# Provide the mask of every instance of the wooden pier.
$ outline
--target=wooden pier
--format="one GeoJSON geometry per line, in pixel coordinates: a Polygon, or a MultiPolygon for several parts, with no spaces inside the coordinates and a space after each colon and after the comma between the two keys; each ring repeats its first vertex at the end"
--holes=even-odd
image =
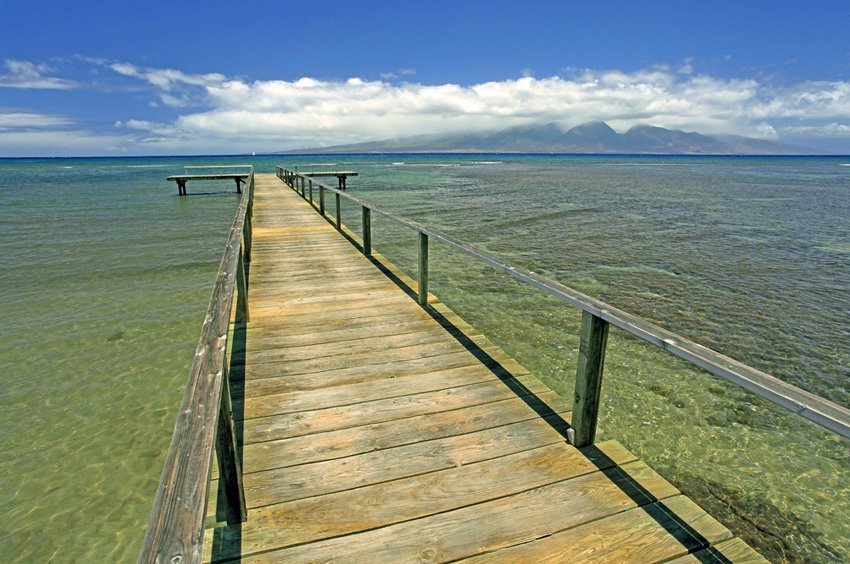
{"type": "Polygon", "coordinates": [[[151,514],[139,562],[275,561],[431,562],[461,560],[515,561],[760,562],[762,557],[615,441],[594,442],[609,324],[697,365],[843,437],[850,437],[850,411],[630,314],[355,197],[280,166],[276,175],[249,175],[228,239],[151,514]],[[428,292],[428,240],[435,240],[584,311],[574,397],[563,400],[428,292]],[[371,224],[373,213],[418,231],[419,263],[415,281],[372,249],[371,224]],[[361,206],[363,230],[358,237],[341,222],[341,197],[361,206]],[[334,193],[334,206],[325,206],[328,193],[334,193]]]}
{"type": "MultiPolygon", "coordinates": [[[[605,561],[758,562],[764,559],[627,450],[613,440],[576,449],[572,398],[565,401],[427,292],[427,273],[414,281],[372,250],[371,243],[347,231],[339,216],[339,194],[334,218],[326,215],[323,185],[318,203],[304,187],[304,176],[286,176],[292,190],[273,174],[252,175],[235,220],[154,507],[140,562],[196,561],[307,562],[430,562],[470,559],[494,561],[605,561]],[[212,471],[213,444],[218,455],[218,472],[212,471]]],[[[370,213],[362,212],[367,234],[370,213]]]]}

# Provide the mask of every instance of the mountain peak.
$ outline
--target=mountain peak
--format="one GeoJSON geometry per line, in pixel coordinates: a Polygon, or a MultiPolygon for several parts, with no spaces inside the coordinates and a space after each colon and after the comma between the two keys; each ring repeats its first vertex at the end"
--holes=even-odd
{"type": "Polygon", "coordinates": [[[604,121],[590,121],[571,128],[566,134],[570,136],[603,137],[618,136],[617,132],[604,121]]]}
{"type": "Polygon", "coordinates": [[[567,153],[590,154],[596,153],[671,154],[758,154],[766,155],[814,154],[809,150],[781,145],[767,141],[738,137],[731,139],[663,128],[646,124],[634,126],[621,135],[603,121],[592,121],[575,126],[564,133],[556,123],[541,123],[516,126],[499,131],[462,134],[441,137],[430,135],[313,149],[288,151],[295,154],[324,153],[413,153],[436,152],[463,153],[567,153]]]}

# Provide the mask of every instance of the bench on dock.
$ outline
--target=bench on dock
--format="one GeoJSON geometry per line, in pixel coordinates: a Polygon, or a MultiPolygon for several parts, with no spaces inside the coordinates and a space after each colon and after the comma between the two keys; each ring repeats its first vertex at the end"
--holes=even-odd
{"type": "Polygon", "coordinates": [[[167,181],[176,181],[178,188],[178,195],[183,196],[187,195],[186,185],[189,180],[234,180],[236,184],[236,193],[242,194],[241,188],[253,171],[253,165],[225,165],[217,166],[213,165],[211,166],[184,166],[184,174],[167,176],[167,181]],[[234,171],[224,172],[228,169],[243,169],[240,171],[234,171]],[[197,170],[201,172],[189,172],[197,170]]]}
{"type": "Polygon", "coordinates": [[[322,171],[306,172],[307,171],[299,173],[306,177],[336,177],[338,180],[338,188],[342,190],[346,190],[346,179],[350,176],[358,176],[358,173],[353,171],[322,171]]]}

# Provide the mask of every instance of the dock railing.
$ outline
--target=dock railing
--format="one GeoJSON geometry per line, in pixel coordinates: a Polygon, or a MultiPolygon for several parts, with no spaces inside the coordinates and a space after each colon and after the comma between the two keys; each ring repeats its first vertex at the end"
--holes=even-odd
{"type": "Polygon", "coordinates": [[[375,213],[418,232],[418,303],[427,307],[429,258],[428,248],[430,239],[440,242],[501,272],[582,310],[582,317],[570,439],[576,447],[585,447],[594,443],[599,410],[601,386],[609,325],[613,325],[636,337],[687,361],[712,374],[739,386],[839,435],[850,439],[850,410],[667,330],[635,315],[628,313],[527,269],[507,263],[501,259],[408,218],[392,213],[349,193],[322,183],[296,171],[277,166],[276,175],[315,207],[314,192],[318,190],[318,212],[324,216],[328,214],[325,199],[326,193],[333,193],[335,198],[333,222],[338,230],[342,229],[340,198],[346,198],[362,208],[362,247],[364,255],[371,256],[372,250],[371,215],[375,213]]]}
{"type": "Polygon", "coordinates": [[[226,244],[170,445],[164,465],[139,559],[143,563],[166,562],[200,562],[213,455],[217,455],[220,488],[226,501],[224,509],[228,524],[243,522],[247,514],[242,483],[242,471],[234,429],[229,383],[227,346],[230,338],[230,325],[234,296],[236,300],[236,323],[248,322],[246,263],[251,261],[251,223],[255,177],[252,171],[246,182],[226,244]]]}

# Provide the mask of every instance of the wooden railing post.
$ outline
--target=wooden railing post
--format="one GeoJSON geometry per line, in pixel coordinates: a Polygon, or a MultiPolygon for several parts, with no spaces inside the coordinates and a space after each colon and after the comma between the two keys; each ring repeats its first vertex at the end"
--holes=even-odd
{"type": "Polygon", "coordinates": [[[309,201],[312,206],[313,203],[313,183],[311,178],[308,182],[309,182],[309,201]]]}
{"type": "Polygon", "coordinates": [[[228,525],[247,521],[247,508],[245,502],[241,463],[238,454],[233,418],[227,363],[223,366],[222,391],[217,430],[216,443],[216,450],[219,472],[219,478],[220,488],[226,500],[225,514],[228,525]]]}
{"type": "Polygon", "coordinates": [[[341,199],[340,195],[337,191],[335,194],[335,212],[336,226],[337,230],[341,230],[341,199]]]}
{"type": "Polygon", "coordinates": [[[324,216],[325,214],[325,191],[324,186],[320,184],[319,193],[319,210],[321,215],[324,216]]]}
{"type": "Polygon", "coordinates": [[[428,301],[428,235],[420,231],[419,233],[418,268],[418,303],[423,306],[427,305],[428,301]]]}
{"type": "Polygon", "coordinates": [[[243,224],[243,232],[242,236],[243,240],[243,252],[244,258],[246,262],[250,263],[251,259],[251,252],[252,240],[251,231],[252,231],[250,214],[246,213],[245,220],[243,224]]]}
{"type": "Polygon", "coordinates": [[[370,256],[372,251],[371,234],[371,209],[365,206],[362,206],[362,233],[363,251],[366,256],[370,256]]]}
{"type": "Polygon", "coordinates": [[[241,321],[248,322],[250,317],[249,314],[247,294],[247,280],[245,271],[244,250],[244,246],[240,250],[236,275],[237,283],[237,318],[241,317],[241,321]]]}
{"type": "Polygon", "coordinates": [[[300,184],[301,196],[306,199],[306,180],[302,175],[300,178],[300,184]]]}
{"type": "Polygon", "coordinates": [[[608,332],[608,322],[587,311],[583,311],[581,329],[572,418],[571,443],[579,448],[594,444],[598,417],[605,352],[608,332]]]}

